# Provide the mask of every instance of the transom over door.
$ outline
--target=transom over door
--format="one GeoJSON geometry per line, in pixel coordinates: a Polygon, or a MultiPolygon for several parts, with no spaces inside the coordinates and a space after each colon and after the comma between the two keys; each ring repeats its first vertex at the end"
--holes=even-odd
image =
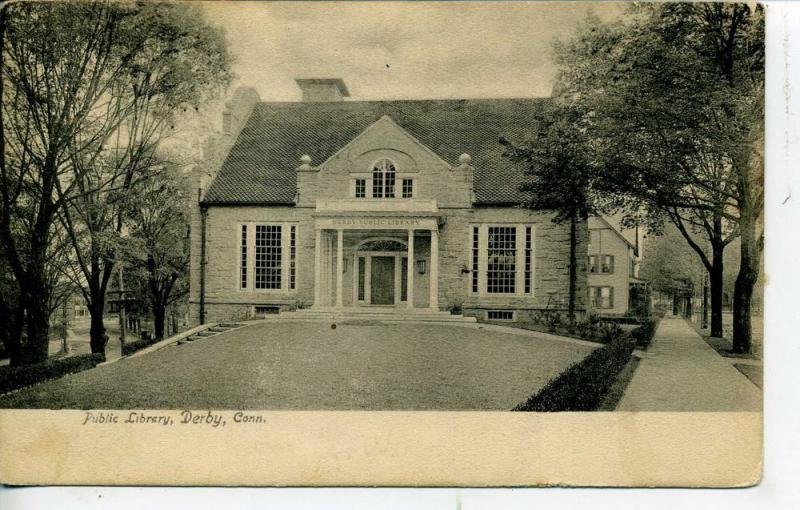
{"type": "Polygon", "coordinates": [[[395,303],[395,256],[373,256],[371,259],[371,269],[370,273],[371,281],[371,290],[370,295],[372,305],[391,305],[395,303]]]}

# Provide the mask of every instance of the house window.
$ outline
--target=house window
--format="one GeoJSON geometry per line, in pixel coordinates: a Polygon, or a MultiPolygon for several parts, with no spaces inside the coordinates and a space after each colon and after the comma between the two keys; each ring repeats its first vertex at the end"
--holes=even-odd
{"type": "Polygon", "coordinates": [[[386,159],[382,159],[376,163],[373,169],[373,187],[372,194],[373,198],[395,198],[395,181],[396,173],[394,164],[390,161],[386,159]]]}
{"type": "Polygon", "coordinates": [[[413,179],[402,179],[402,198],[413,198],[413,179]]]}
{"type": "Polygon", "coordinates": [[[514,293],[516,289],[516,227],[489,227],[488,233],[487,256],[487,292],[509,294],[514,293]]]}
{"type": "Polygon", "coordinates": [[[248,249],[247,236],[247,225],[241,225],[240,250],[240,289],[247,289],[247,253],[248,249]]]}
{"type": "Polygon", "coordinates": [[[590,287],[590,306],[594,309],[610,309],[614,307],[613,299],[614,297],[613,288],[608,286],[604,286],[600,287],[590,287]]]}
{"type": "Polygon", "coordinates": [[[296,226],[292,225],[290,228],[290,274],[289,289],[293,291],[296,287],[296,226]]]}
{"type": "Polygon", "coordinates": [[[366,198],[366,179],[355,179],[355,198],[366,198]]]}
{"type": "Polygon", "coordinates": [[[525,240],[524,263],[525,264],[524,271],[524,291],[527,295],[531,292],[532,280],[532,228],[528,225],[525,229],[525,240]]]}
{"type": "Polygon", "coordinates": [[[472,293],[478,293],[479,288],[479,227],[473,227],[472,240],[472,266],[471,270],[472,284],[472,293]]]}
{"type": "Polygon", "coordinates": [[[589,273],[593,273],[614,274],[614,255],[590,255],[588,258],[589,273]]]}
{"type": "Polygon", "coordinates": [[[610,255],[603,255],[602,258],[601,273],[613,274],[614,270],[614,256],[610,255]]]}
{"type": "Polygon", "coordinates": [[[255,236],[255,258],[254,265],[255,273],[254,280],[256,289],[280,289],[281,285],[282,227],[279,225],[256,225],[255,236]]]}

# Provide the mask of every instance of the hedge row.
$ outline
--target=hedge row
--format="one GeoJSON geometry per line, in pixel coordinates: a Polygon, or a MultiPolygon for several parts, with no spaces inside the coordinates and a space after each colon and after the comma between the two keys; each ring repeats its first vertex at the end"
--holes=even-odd
{"type": "Polygon", "coordinates": [[[47,380],[61,377],[67,374],[74,373],[93,368],[99,363],[103,362],[105,358],[102,354],[82,354],[80,355],[50,359],[44,362],[36,364],[19,366],[0,366],[0,394],[2,394],[47,380]]]}
{"type": "Polygon", "coordinates": [[[634,340],[637,348],[644,349],[648,349],[657,329],[659,322],[658,320],[648,320],[639,327],[634,329],[630,333],[634,340]]]}
{"type": "Polygon", "coordinates": [[[128,355],[145,348],[162,340],[157,338],[149,337],[151,338],[142,339],[130,342],[126,342],[122,350],[122,356],[128,355]]]}
{"type": "Polygon", "coordinates": [[[597,409],[605,395],[611,387],[619,374],[631,358],[635,343],[634,337],[630,334],[622,334],[608,344],[594,351],[580,362],[572,365],[564,372],[552,380],[536,394],[523,403],[515,407],[512,411],[545,412],[582,411],[592,411],[597,409]]]}

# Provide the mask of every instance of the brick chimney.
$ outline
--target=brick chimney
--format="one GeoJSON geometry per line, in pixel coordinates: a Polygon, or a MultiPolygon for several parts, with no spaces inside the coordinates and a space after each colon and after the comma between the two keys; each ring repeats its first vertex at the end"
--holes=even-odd
{"type": "Polygon", "coordinates": [[[342,101],[344,97],[349,97],[350,95],[343,80],[338,78],[311,78],[307,79],[297,79],[295,80],[301,90],[303,102],[329,102],[342,101]]]}

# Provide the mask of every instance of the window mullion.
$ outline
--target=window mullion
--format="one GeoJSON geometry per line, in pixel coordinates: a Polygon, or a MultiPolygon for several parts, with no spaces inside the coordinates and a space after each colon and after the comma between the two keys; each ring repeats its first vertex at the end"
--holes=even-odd
{"type": "Polygon", "coordinates": [[[487,293],[487,278],[488,256],[488,237],[487,233],[488,227],[485,225],[480,225],[479,230],[479,258],[478,262],[479,282],[479,295],[484,297],[487,293]]]}
{"type": "Polygon", "coordinates": [[[246,225],[248,225],[247,236],[247,285],[246,289],[251,291],[255,289],[255,234],[255,224],[251,222],[246,225]]]}
{"type": "Polygon", "coordinates": [[[289,283],[289,261],[290,257],[289,242],[289,224],[282,224],[281,227],[281,275],[280,290],[285,291],[289,288],[288,281],[289,283]]]}
{"type": "Polygon", "coordinates": [[[524,294],[524,269],[525,241],[525,229],[524,225],[520,224],[516,226],[515,237],[515,246],[516,250],[515,257],[515,294],[520,295],[524,294]]]}

